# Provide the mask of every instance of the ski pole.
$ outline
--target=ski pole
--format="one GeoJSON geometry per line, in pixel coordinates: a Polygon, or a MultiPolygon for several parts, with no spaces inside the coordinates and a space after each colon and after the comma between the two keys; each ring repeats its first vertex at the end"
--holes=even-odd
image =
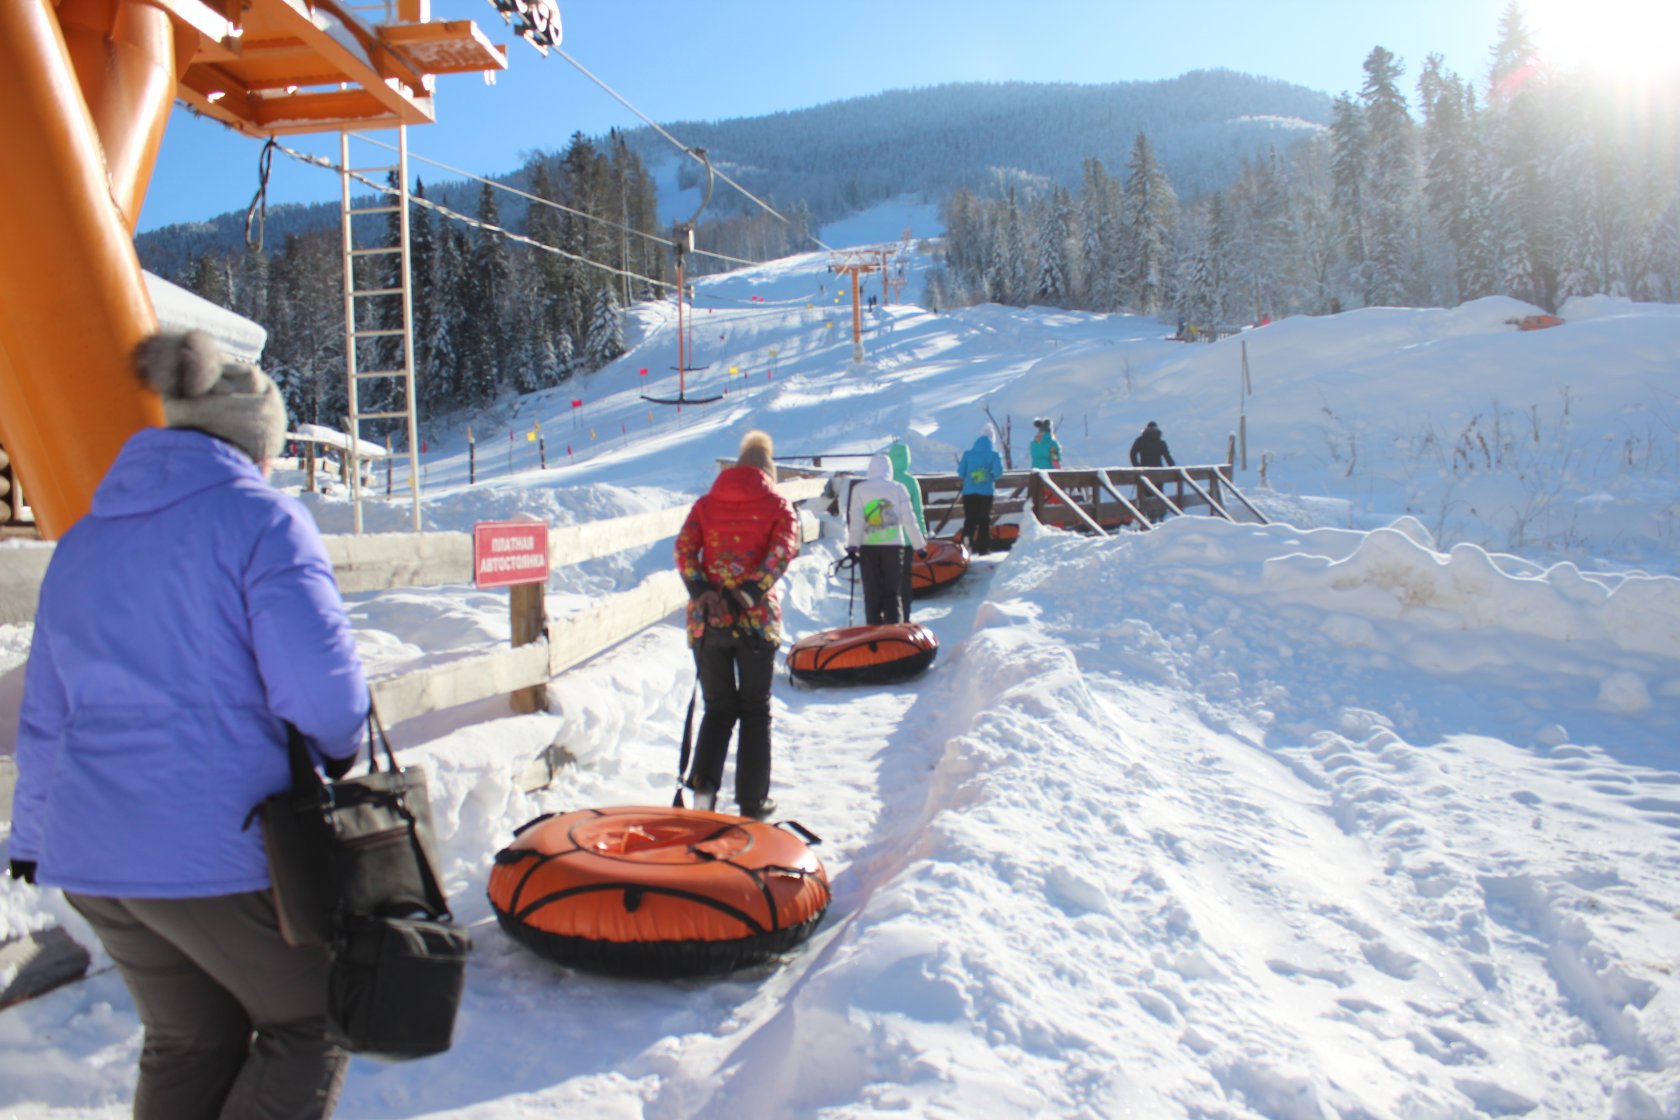
{"type": "Polygon", "coordinates": [[[853,626],[853,605],[857,580],[857,559],[852,557],[852,562],[849,566],[850,576],[848,598],[848,627],[853,626]]]}

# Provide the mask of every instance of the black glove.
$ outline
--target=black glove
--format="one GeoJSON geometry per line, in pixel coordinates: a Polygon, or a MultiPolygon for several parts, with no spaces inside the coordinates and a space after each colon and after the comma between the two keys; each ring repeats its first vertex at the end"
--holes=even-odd
{"type": "Polygon", "coordinates": [[[350,756],[343,758],[335,758],[331,756],[322,755],[322,768],[329,780],[338,780],[350,772],[357,760],[358,754],[353,752],[350,756]]]}
{"type": "Polygon", "coordinates": [[[847,546],[845,551],[847,556],[855,559],[859,553],[859,546],[847,546]]]}
{"type": "Polygon", "coordinates": [[[926,547],[915,549],[915,554],[918,559],[926,559],[928,554],[926,547]]]}
{"type": "Polygon", "coordinates": [[[37,861],[12,859],[9,864],[9,871],[11,878],[22,880],[31,885],[35,885],[36,879],[37,861]]]}

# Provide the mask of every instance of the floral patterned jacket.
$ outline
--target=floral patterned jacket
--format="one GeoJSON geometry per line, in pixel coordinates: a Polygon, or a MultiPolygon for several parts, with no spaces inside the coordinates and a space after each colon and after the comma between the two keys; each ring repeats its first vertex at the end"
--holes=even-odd
{"type": "Polygon", "coordinates": [[[696,501],[675,541],[675,562],[690,594],[686,620],[690,646],[697,644],[705,634],[709,621],[696,599],[710,589],[723,591],[729,606],[722,617],[725,627],[737,635],[754,634],[779,645],[781,629],[781,609],[774,586],[799,550],[798,520],[792,505],[778,493],[769,475],[753,466],[735,466],[720,472],[707,495],[696,501]],[[742,604],[736,590],[743,592],[751,605],[742,604]]]}

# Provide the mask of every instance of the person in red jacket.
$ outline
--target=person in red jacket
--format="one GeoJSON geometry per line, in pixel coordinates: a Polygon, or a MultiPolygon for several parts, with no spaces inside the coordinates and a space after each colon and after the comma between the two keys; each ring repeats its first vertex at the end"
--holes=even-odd
{"type": "Polygon", "coordinates": [[[775,585],[799,550],[798,521],[792,505],[776,491],[772,440],[766,432],[752,431],[743,438],[736,466],[720,471],[709,492],[694,504],[676,540],[674,559],[689,592],[686,629],[695,658],[704,708],[691,769],[684,779],[697,808],[714,809],[731,738],[738,723],[740,728],[734,787],[741,814],[762,819],[776,808],[769,795],[771,764],[771,688],[782,623],[775,585]]]}

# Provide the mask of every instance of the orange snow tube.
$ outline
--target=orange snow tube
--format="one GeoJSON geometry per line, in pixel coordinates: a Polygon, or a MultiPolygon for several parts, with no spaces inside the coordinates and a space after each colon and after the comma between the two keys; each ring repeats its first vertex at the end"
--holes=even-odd
{"type": "Polygon", "coordinates": [[[938,643],[931,631],[915,622],[840,628],[816,633],[799,640],[790,649],[787,658],[788,672],[797,681],[810,684],[876,684],[900,682],[919,675],[929,667],[937,655],[938,643]]]}
{"type": "Polygon", "coordinates": [[[994,522],[991,529],[991,536],[993,549],[1006,551],[1010,549],[1018,542],[1020,534],[1020,526],[1018,522],[994,522]]]}
{"type": "Polygon", "coordinates": [[[1544,329],[1560,325],[1564,322],[1560,317],[1549,314],[1534,314],[1522,318],[1518,323],[1519,329],[1525,331],[1544,329]]]}
{"type": "Polygon", "coordinates": [[[620,807],[544,815],[521,827],[510,845],[497,853],[488,883],[489,900],[504,931],[535,953],[565,966],[620,975],[665,978],[731,971],[794,947],[811,934],[832,899],[825,869],[810,848],[818,839],[792,821],[775,825],[719,813],[682,808],[620,807]]]}
{"type": "Polygon", "coordinates": [[[926,545],[926,556],[914,558],[911,571],[912,594],[919,596],[939,590],[952,584],[967,571],[970,561],[970,554],[966,544],[946,538],[929,538],[926,545]]]}

